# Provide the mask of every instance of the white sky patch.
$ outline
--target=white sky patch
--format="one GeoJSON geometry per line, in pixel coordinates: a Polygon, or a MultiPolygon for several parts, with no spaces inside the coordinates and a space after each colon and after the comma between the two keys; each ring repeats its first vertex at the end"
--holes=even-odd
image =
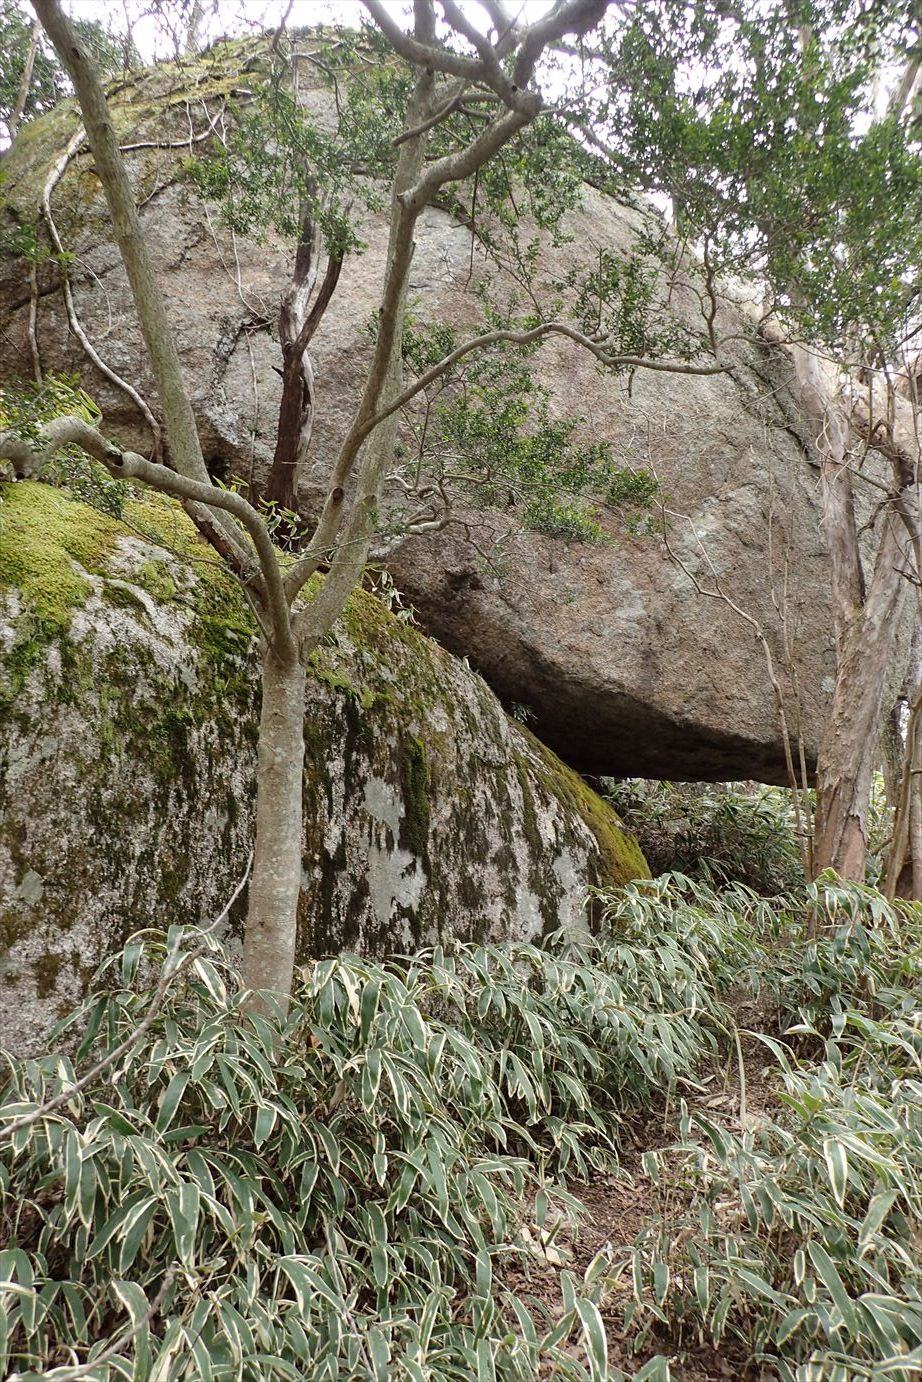
{"type": "MultiPolygon", "coordinates": [[[[297,28],[328,24],[358,27],[369,14],[360,0],[293,0],[289,13],[287,0],[202,0],[203,21],[199,38],[205,45],[225,35],[238,35],[249,30],[255,32],[279,26],[288,11],[287,26],[297,28]]],[[[123,33],[130,24],[133,38],[142,59],[147,62],[173,57],[175,41],[168,28],[169,16],[133,13],[138,7],[129,0],[69,0],[67,7],[72,17],[99,20],[108,30],[123,33]]],[[[509,9],[522,21],[531,22],[548,12],[550,0],[520,0],[509,9]]],[[[385,9],[408,29],[412,21],[412,5],[405,0],[384,0],[385,9]]],[[[484,34],[489,32],[489,21],[477,0],[461,0],[461,8],[484,34]]]]}

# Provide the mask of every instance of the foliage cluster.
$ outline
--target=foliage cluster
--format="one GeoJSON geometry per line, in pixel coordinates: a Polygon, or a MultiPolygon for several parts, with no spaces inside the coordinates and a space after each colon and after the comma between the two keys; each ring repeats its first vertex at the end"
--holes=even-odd
{"type": "MultiPolygon", "coordinates": [[[[566,539],[596,541],[603,537],[599,504],[619,510],[627,526],[635,527],[659,494],[658,482],[650,470],[618,464],[610,442],[584,440],[585,418],[553,416],[550,391],[534,376],[533,352],[491,348],[466,358],[427,389],[408,419],[416,447],[402,452],[401,478],[411,492],[423,476],[467,494],[478,504],[510,512],[524,526],[566,539]]],[[[446,323],[425,324],[410,319],[405,330],[404,351],[407,368],[417,376],[455,350],[462,341],[455,329],[446,323]]],[[[488,332],[496,322],[486,322],[481,329],[488,332]]]]}
{"type": "Polygon", "coordinates": [[[803,886],[804,878],[787,791],[762,786],[747,789],[744,785],[676,783],[640,779],[606,780],[606,795],[639,842],[654,874],[675,872],[719,885],[739,882],[766,896],[789,893],[803,886]]]}
{"type": "MultiPolygon", "coordinates": [[[[16,0],[0,0],[0,122],[7,125],[17,105],[30,47],[34,16],[16,0]]],[[[47,111],[70,92],[70,83],[50,45],[41,35],[35,49],[31,75],[21,119],[28,120],[47,111]]],[[[79,18],[74,21],[77,32],[87,44],[104,78],[115,74],[136,57],[131,44],[125,45],[111,35],[98,20],[79,18]]]]}
{"type": "Polygon", "coordinates": [[[922,1269],[917,1252],[922,1190],[922,1045],[918,1023],[919,983],[922,978],[922,907],[889,903],[876,891],[828,878],[809,888],[796,905],[775,900],[769,930],[749,933],[745,915],[727,916],[728,899],[696,888],[697,902],[717,918],[741,948],[740,979],[759,973],[777,1005],[787,1042],[765,1035],[760,1038],[777,1062],[779,1112],[755,1111],[734,1131],[704,1110],[683,1108],[677,1145],[645,1156],[645,1169],[661,1193],[661,1215],[645,1230],[619,1268],[634,1288],[627,1318],[642,1338],[666,1323],[672,1336],[735,1339],[786,1382],[916,1376],[922,1360],[922,1269]],[[819,912],[824,923],[819,939],[804,942],[801,924],[807,911],[819,912]]]}
{"type": "MultiPolygon", "coordinates": [[[[683,1338],[732,1339],[787,1380],[910,1376],[922,1359],[922,1298],[916,1239],[922,1204],[922,1048],[917,1017],[922,958],[922,910],[828,877],[794,897],[765,899],[738,883],[719,890],[675,874],[602,896],[598,937],[553,937],[547,947],[455,945],[380,964],[345,955],[304,969],[289,1016],[242,1014],[238,977],[221,944],[194,929],[139,933],[104,969],[100,988],[58,1033],[80,1043],[74,1055],[10,1062],[1,1108],[5,1123],[72,1087],[77,1068],[129,1039],[112,1070],[0,1143],[0,1208],[7,1245],[0,1256],[3,1366],[65,1379],[75,1362],[103,1354],[109,1378],[406,1377],[609,1378],[601,1313],[614,1279],[638,1348],[683,1338]],[[552,1245],[574,1204],[565,1179],[615,1164],[620,1124],[661,1097],[681,1102],[678,1144],[642,1159],[662,1198],[662,1210],[621,1258],[599,1254],[581,1282],[564,1269],[560,1311],[506,1282],[552,1245]],[[776,1013],[761,1056],[774,1067],[780,1111],[748,1112],[737,1129],[692,1102],[698,1077],[728,1050],[741,989],[776,1013]],[[803,939],[807,915],[822,919],[817,939],[803,939]],[[176,971],[159,1006],[153,980],[176,971]]],[[[658,1355],[641,1374],[669,1377],[668,1361],[658,1355]]]]}
{"type": "Polygon", "coordinates": [[[319,229],[326,252],[344,254],[362,247],[353,213],[353,202],[370,210],[382,209],[381,185],[394,171],[393,129],[399,126],[409,85],[409,74],[387,58],[391,51],[379,32],[370,28],[360,35],[343,30],[328,42],[313,43],[305,38],[304,59],[292,59],[299,73],[302,65],[335,92],[336,118],[332,121],[317,120],[301,105],[297,87],[293,88],[286,64],[269,64],[245,102],[238,100],[229,105],[226,134],[186,162],[186,171],[201,197],[219,203],[226,223],[236,232],[263,239],[269,227],[288,237],[299,238],[306,211],[319,229]]]}
{"type": "Polygon", "coordinates": [[[710,991],[708,947],[667,922],[652,936],[627,919],[611,943],[555,938],[545,951],[529,946],[458,946],[383,965],[343,956],[304,970],[289,1017],[243,1015],[238,978],[218,942],[197,932],[141,933],[105,968],[103,989],[63,1026],[82,1038],[75,1055],[10,1062],[1,1111],[7,1121],[73,1086],[75,1067],[147,1026],[109,1070],[57,1109],[0,1141],[0,1202],[6,1246],[0,1256],[0,1355],[4,1369],[41,1370],[50,1379],[69,1376],[67,1361],[107,1353],[107,1376],[137,1379],[302,1377],[533,1378],[548,1363],[559,1377],[605,1378],[605,1336],[595,1303],[598,1263],[581,1286],[565,1273],[562,1317],[504,1289],[503,1266],[548,1242],[572,1203],[556,1177],[610,1163],[619,1113],[690,1077],[727,1019],[710,991]],[[153,1002],[153,979],[177,967],[160,1007],[153,1002]],[[581,1338],[585,1366],[566,1345],[581,1338]],[[148,1312],[162,1290],[156,1321],[148,1312]]]}
{"type": "Polygon", "coordinates": [[[603,42],[612,79],[599,114],[619,167],[628,180],[671,197],[681,231],[706,241],[713,261],[735,272],[754,273],[772,289],[777,303],[807,335],[836,350],[873,341],[886,351],[907,331],[922,252],[922,150],[918,112],[879,111],[881,70],[899,75],[919,42],[905,4],[853,4],[839,0],[807,0],[794,6],[732,7],[657,0],[635,8],[629,25],[603,42]]]}

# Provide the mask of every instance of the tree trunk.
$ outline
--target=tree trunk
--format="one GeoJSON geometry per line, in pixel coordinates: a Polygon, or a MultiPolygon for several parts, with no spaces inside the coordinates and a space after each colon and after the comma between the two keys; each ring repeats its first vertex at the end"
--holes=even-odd
{"type": "Polygon", "coordinates": [[[265,489],[265,498],[291,511],[297,511],[299,476],[310,447],[314,417],[314,376],[308,346],[320,324],[338,283],[344,255],[340,248],[329,252],[324,278],[314,299],[314,291],[317,282],[320,242],[313,197],[302,201],[299,238],[291,283],[280,307],[279,331],[283,357],[282,388],[275,452],[265,489]]]}
{"type": "Polygon", "coordinates": [[[29,96],[35,59],[40,35],[40,24],[37,18],[31,28],[30,40],[16,101],[7,121],[7,131],[10,142],[14,141],[29,96]]]}
{"type": "Polygon", "coordinates": [[[864,608],[854,613],[851,627],[840,644],[833,703],[818,755],[814,858],[817,872],[831,867],[843,878],[864,882],[867,845],[867,813],[878,742],[886,674],[893,653],[906,584],[899,569],[901,553],[893,522],[887,524],[864,608]]]}
{"type": "Polygon", "coordinates": [[[884,891],[886,896],[922,899],[922,683],[918,683],[909,710],[898,795],[893,818],[893,832],[889,854],[884,891]]]}
{"type": "MultiPolygon", "coordinates": [[[[297,910],[301,881],[302,857],[305,670],[299,661],[282,661],[270,650],[265,654],[262,670],[262,699],[258,755],[255,853],[252,879],[250,884],[243,967],[244,984],[254,990],[271,991],[286,1010],[291,991],[295,952],[297,910]]],[[[260,1011],[266,1005],[255,997],[249,1007],[260,1011]]]]}
{"type": "Polygon", "coordinates": [[[298,479],[309,448],[312,431],[314,402],[313,397],[313,371],[307,351],[298,352],[292,342],[285,349],[277,438],[273,461],[266,485],[265,497],[287,510],[298,511],[298,479]]]}

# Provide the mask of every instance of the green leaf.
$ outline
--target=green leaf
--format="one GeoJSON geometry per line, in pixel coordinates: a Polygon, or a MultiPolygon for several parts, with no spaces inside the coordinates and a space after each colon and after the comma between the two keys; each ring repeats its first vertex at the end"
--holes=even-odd
{"type": "Polygon", "coordinates": [[[819,1242],[812,1241],[807,1245],[808,1252],[816,1270],[825,1285],[843,1320],[850,1333],[856,1333],[857,1322],[853,1304],[835,1265],[823,1246],[819,1242]]]}
{"type": "Polygon", "coordinates": [[[183,1094],[190,1080],[190,1071],[184,1070],[176,1073],[169,1082],[162,1097],[155,1126],[162,1133],[168,1128],[179,1106],[183,1094]]]}
{"type": "Polygon", "coordinates": [[[592,1382],[605,1382],[608,1377],[608,1359],[607,1340],[604,1325],[597,1306],[591,1301],[584,1299],[576,1299],[576,1310],[581,1323],[589,1360],[592,1382]]]}
{"type": "Polygon", "coordinates": [[[833,1195],[840,1208],[844,1207],[845,1198],[848,1180],[848,1161],[846,1149],[840,1140],[832,1138],[826,1138],[823,1142],[823,1151],[833,1195]]]}

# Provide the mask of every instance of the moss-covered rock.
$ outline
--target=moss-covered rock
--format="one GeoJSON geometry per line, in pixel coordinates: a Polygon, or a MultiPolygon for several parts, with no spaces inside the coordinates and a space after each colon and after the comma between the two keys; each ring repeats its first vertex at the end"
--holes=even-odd
{"type": "MultiPolygon", "coordinates": [[[[244,598],[176,505],[142,496],[127,505],[125,523],[101,515],[46,484],[0,485],[0,1042],[26,1050],[82,986],[97,962],[139,925],[207,921],[224,903],[244,869],[252,841],[258,677],[255,633],[244,598]]],[[[374,953],[406,951],[449,935],[534,938],[557,926],[581,927],[587,888],[647,874],[643,858],[608,806],[505,712],[481,679],[367,593],[356,592],[333,636],[312,658],[306,721],[305,815],[300,950],[303,958],[348,947],[374,953]]]]}

